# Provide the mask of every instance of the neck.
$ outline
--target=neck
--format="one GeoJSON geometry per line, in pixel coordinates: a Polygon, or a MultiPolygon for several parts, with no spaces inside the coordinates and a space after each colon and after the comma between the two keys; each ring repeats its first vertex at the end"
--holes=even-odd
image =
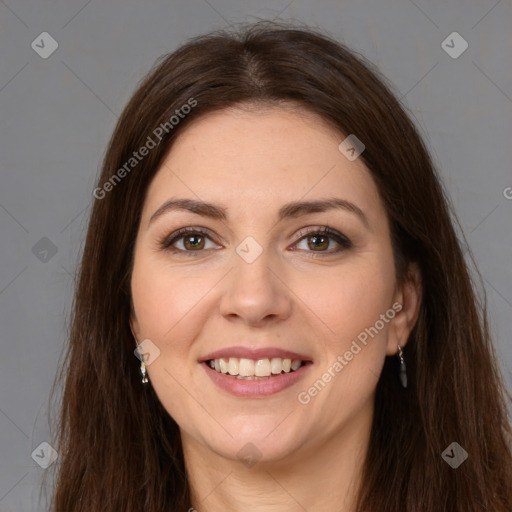
{"type": "Polygon", "coordinates": [[[192,506],[198,512],[238,512],[245,509],[254,512],[270,512],[286,510],[292,512],[335,510],[339,512],[352,512],[368,445],[373,413],[367,410],[359,419],[328,438],[323,438],[321,444],[300,447],[294,454],[279,461],[261,461],[249,468],[238,460],[228,459],[219,455],[182,432],[182,438],[191,494],[192,506]]]}

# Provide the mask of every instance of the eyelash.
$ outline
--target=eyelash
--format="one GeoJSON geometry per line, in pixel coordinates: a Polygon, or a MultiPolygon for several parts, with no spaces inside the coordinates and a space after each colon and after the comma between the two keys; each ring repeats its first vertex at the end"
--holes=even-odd
{"type": "MultiPolygon", "coordinates": [[[[336,241],[341,246],[334,250],[328,251],[305,251],[313,253],[309,256],[313,258],[323,257],[335,254],[352,247],[352,242],[346,236],[327,226],[311,231],[299,231],[299,237],[294,245],[309,237],[316,236],[326,236],[336,241]]],[[[200,228],[187,227],[181,229],[174,233],[159,240],[159,246],[163,249],[175,253],[181,253],[187,256],[195,257],[206,250],[190,251],[179,249],[172,247],[173,244],[187,235],[200,235],[212,239],[208,231],[200,228]]]]}

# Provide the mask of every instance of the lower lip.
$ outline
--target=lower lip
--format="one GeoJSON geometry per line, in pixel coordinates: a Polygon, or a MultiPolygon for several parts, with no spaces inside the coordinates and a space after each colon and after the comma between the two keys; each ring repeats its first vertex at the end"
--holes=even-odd
{"type": "Polygon", "coordinates": [[[237,397],[248,397],[253,398],[270,396],[279,392],[297,383],[306,373],[312,364],[307,363],[297,370],[289,373],[284,373],[262,380],[244,380],[218,372],[213,369],[206,363],[201,363],[208,375],[220,388],[237,397]]]}

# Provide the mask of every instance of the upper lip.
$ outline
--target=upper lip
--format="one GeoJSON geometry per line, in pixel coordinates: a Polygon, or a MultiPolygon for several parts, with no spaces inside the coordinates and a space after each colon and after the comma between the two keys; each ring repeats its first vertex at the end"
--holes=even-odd
{"type": "Polygon", "coordinates": [[[234,346],[217,350],[201,358],[199,362],[203,362],[215,359],[234,357],[256,360],[268,358],[277,358],[306,361],[312,361],[309,357],[295,352],[274,347],[258,348],[250,348],[242,346],[234,346]]]}

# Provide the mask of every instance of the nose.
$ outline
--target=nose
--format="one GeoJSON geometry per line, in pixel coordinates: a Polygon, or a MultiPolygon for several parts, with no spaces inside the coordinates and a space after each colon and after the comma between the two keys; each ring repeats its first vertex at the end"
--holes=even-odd
{"type": "Polygon", "coordinates": [[[286,277],[276,261],[272,261],[268,249],[264,249],[261,255],[254,261],[249,263],[237,254],[234,255],[234,267],[227,277],[220,303],[220,313],[230,321],[239,321],[255,327],[262,326],[271,322],[281,322],[290,316],[293,306],[293,294],[286,284],[286,277]]]}

